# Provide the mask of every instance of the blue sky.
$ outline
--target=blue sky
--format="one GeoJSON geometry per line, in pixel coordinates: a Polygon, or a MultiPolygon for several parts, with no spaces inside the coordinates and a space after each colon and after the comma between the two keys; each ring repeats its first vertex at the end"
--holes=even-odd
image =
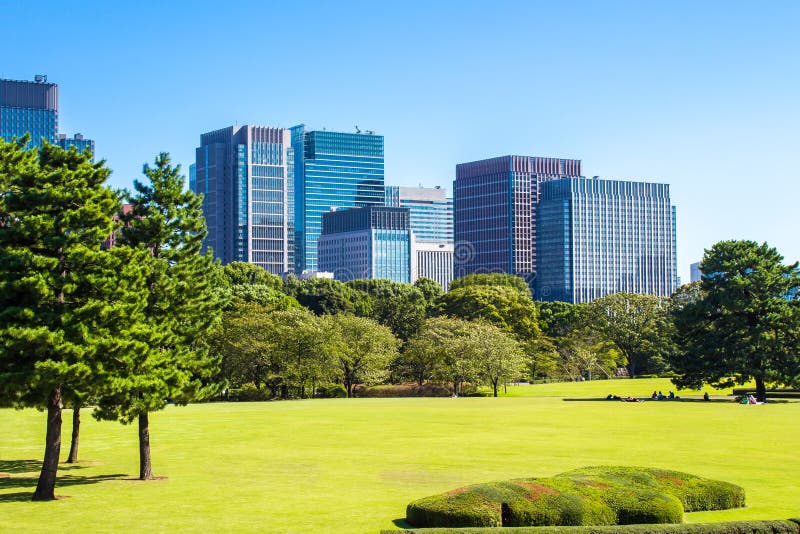
{"type": "Polygon", "coordinates": [[[585,175],[670,183],[678,213],[679,275],[688,280],[688,264],[701,258],[704,249],[723,238],[768,241],[790,260],[800,259],[800,224],[797,212],[800,184],[796,158],[800,149],[800,1],[740,2],[729,1],[611,2],[413,2],[289,2],[64,2],[5,0],[0,25],[4,47],[0,77],[26,80],[41,72],[60,85],[61,132],[80,132],[96,140],[98,153],[114,171],[112,184],[127,188],[159,151],[167,151],[188,171],[200,133],[236,123],[352,130],[355,125],[385,135],[387,183],[452,187],[455,163],[506,154],[581,158],[585,175]]]}

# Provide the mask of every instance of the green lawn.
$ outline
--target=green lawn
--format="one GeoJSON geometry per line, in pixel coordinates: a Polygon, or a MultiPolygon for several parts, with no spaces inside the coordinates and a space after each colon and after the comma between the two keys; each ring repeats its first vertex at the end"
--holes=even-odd
{"type": "MultiPolygon", "coordinates": [[[[731,481],[746,488],[748,508],[686,515],[689,522],[755,518],[785,518],[800,515],[800,403],[780,403],[748,407],[730,402],[649,402],[641,403],[565,401],[557,397],[529,397],[437,399],[345,399],[259,403],[193,405],[153,414],[151,425],[155,472],[169,478],[150,482],[128,480],[138,474],[136,428],[84,418],[80,467],[63,469],[57,493],[68,498],[48,503],[29,503],[43,447],[44,413],[0,409],[0,471],[11,475],[0,479],[0,532],[181,531],[376,533],[404,515],[408,501],[468,484],[515,477],[548,476],[582,466],[602,464],[655,466],[731,481]]],[[[584,383],[564,393],[570,397],[585,397],[596,385],[584,383]]],[[[63,454],[67,454],[70,412],[65,411],[63,454]]],[[[659,386],[641,381],[642,391],[620,392],[643,396],[659,386]]]]}
{"type": "MultiPolygon", "coordinates": [[[[667,378],[660,379],[628,379],[598,380],[582,382],[558,382],[530,385],[525,384],[517,385],[508,384],[503,395],[512,397],[523,396],[560,397],[570,398],[593,397],[604,397],[609,394],[616,395],[623,397],[630,396],[644,398],[649,398],[654,391],[661,391],[666,396],[671,389],[680,397],[702,397],[704,391],[714,396],[725,395],[731,395],[733,388],[726,388],[721,390],[707,386],[702,390],[680,390],[667,378]]],[[[491,393],[491,388],[481,388],[484,392],[491,393]]],[[[500,388],[501,394],[504,388],[500,388]]]]}

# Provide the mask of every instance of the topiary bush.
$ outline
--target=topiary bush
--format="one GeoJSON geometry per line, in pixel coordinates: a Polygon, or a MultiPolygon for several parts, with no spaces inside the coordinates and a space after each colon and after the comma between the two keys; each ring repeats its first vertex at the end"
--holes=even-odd
{"type": "Polygon", "coordinates": [[[442,494],[414,501],[407,506],[406,521],[415,527],[542,526],[617,525],[671,523],[681,523],[684,511],[717,510],[744,505],[744,491],[737,486],[680,472],[643,468],[613,467],[588,467],[549,478],[520,479],[467,486],[442,494]]]}
{"type": "Polygon", "coordinates": [[[713,523],[640,525],[588,526],[523,527],[510,529],[502,527],[433,528],[429,529],[383,530],[381,534],[535,534],[800,534],[800,525],[790,520],[750,520],[713,523]]]}
{"type": "Polygon", "coordinates": [[[557,477],[566,477],[575,480],[585,480],[613,485],[622,484],[633,484],[646,487],[656,492],[674,495],[680,500],[686,512],[721,510],[741,507],[745,506],[745,494],[743,488],[727,482],[703,478],[683,472],[639,467],[598,466],[583,468],[561,474],[557,477]]]}

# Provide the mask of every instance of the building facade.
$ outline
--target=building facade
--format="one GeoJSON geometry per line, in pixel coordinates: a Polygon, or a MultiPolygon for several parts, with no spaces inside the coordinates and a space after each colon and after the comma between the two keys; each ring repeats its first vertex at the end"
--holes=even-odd
{"type": "Polygon", "coordinates": [[[432,278],[447,291],[453,278],[453,253],[454,249],[453,218],[453,198],[448,198],[444,189],[438,187],[434,188],[386,186],[386,206],[408,208],[410,213],[410,225],[413,235],[412,282],[421,277],[432,278]]]}
{"type": "Polygon", "coordinates": [[[333,208],[348,208],[384,205],[384,137],[371,132],[351,133],[306,130],[304,124],[291,128],[291,141],[294,152],[295,199],[296,257],[296,272],[322,270],[318,263],[317,243],[322,231],[322,216],[333,208]]]}
{"type": "Polygon", "coordinates": [[[696,262],[691,264],[690,265],[690,282],[696,282],[701,280],[702,274],[700,270],[700,266],[701,262],[696,262]]]}
{"type": "Polygon", "coordinates": [[[581,176],[581,160],[519,156],[506,156],[456,165],[454,194],[455,277],[476,273],[507,273],[522,276],[532,285],[536,265],[537,209],[542,183],[560,178],[581,176]]]}
{"type": "Polygon", "coordinates": [[[238,261],[256,264],[275,274],[281,275],[294,270],[294,165],[290,131],[286,129],[246,125],[228,127],[201,135],[200,147],[196,149],[195,168],[190,170],[190,183],[194,192],[204,195],[203,210],[208,229],[205,244],[223,264],[238,261]]]}
{"type": "Polygon", "coordinates": [[[92,161],[94,160],[95,148],[95,143],[93,140],[84,138],[83,134],[77,133],[71,139],[64,134],[57,134],[56,142],[63,150],[68,150],[72,147],[75,147],[78,151],[82,153],[88,148],[91,152],[93,156],[92,161]]]}
{"type": "Polygon", "coordinates": [[[322,215],[322,231],[318,243],[318,256],[319,270],[333,273],[335,279],[342,281],[357,279],[386,279],[398,282],[410,283],[412,266],[412,233],[410,229],[410,217],[408,208],[369,206],[367,207],[330,211],[322,215]]]}
{"type": "Polygon", "coordinates": [[[15,137],[21,137],[28,132],[31,137],[29,146],[34,147],[41,146],[43,140],[52,144],[56,143],[58,131],[58,86],[54,83],[48,83],[45,76],[37,75],[34,81],[0,80],[0,136],[8,141],[15,137]]]}
{"type": "Polygon", "coordinates": [[[537,299],[582,303],[616,292],[644,293],[667,297],[676,289],[677,280],[675,210],[670,201],[669,185],[663,184],[582,178],[568,178],[543,182],[538,212],[537,272],[535,295],[537,299]]]}

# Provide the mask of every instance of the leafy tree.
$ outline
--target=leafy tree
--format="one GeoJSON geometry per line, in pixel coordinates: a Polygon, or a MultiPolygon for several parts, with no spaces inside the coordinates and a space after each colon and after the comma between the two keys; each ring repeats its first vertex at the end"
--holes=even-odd
{"type": "Polygon", "coordinates": [[[480,378],[493,388],[494,397],[498,397],[498,386],[520,377],[524,371],[527,361],[520,345],[512,335],[489,323],[478,322],[472,326],[468,339],[476,361],[480,378]]]}
{"type": "MultiPolygon", "coordinates": [[[[281,361],[287,386],[292,386],[296,388],[300,397],[305,399],[307,390],[312,398],[318,384],[332,380],[335,363],[329,346],[326,342],[327,334],[323,326],[323,321],[306,309],[290,309],[271,313],[265,326],[272,345],[271,358],[281,361]]],[[[286,397],[287,391],[281,396],[286,397]]]]}
{"type": "MultiPolygon", "coordinates": [[[[481,284],[467,285],[462,284],[443,295],[440,300],[439,309],[439,314],[462,318],[466,320],[486,320],[507,331],[515,334],[520,341],[527,341],[535,339],[541,335],[537,322],[536,307],[529,295],[510,285],[485,285],[481,284]]],[[[519,278],[510,275],[514,280],[519,278]]],[[[479,275],[471,275],[466,278],[479,275]]]]}
{"type": "Polygon", "coordinates": [[[520,294],[531,298],[530,288],[524,279],[516,275],[499,273],[492,273],[488,274],[471,274],[451,281],[450,290],[479,285],[480,286],[502,286],[512,288],[520,293],[520,294]]]}
{"type": "Polygon", "coordinates": [[[344,313],[352,313],[364,317],[370,316],[372,312],[372,299],[363,292],[355,290],[339,281],[331,279],[312,278],[314,279],[302,280],[291,279],[287,282],[286,289],[288,294],[296,298],[300,304],[318,315],[344,313]]]}
{"type": "Polygon", "coordinates": [[[300,307],[300,305],[294,297],[289,296],[278,290],[268,285],[258,284],[253,285],[245,284],[231,286],[229,290],[223,293],[229,296],[230,300],[229,307],[235,307],[239,306],[243,303],[255,303],[265,308],[273,310],[286,310],[300,307]]]}
{"type": "Polygon", "coordinates": [[[206,227],[201,208],[202,198],[185,189],[179,166],[172,166],[167,153],[161,153],[155,160],[155,166],[144,165],[143,172],[150,183],[134,182],[135,194],[127,195],[133,209],[124,215],[120,243],[124,247],[149,252],[148,262],[153,266],[147,279],[148,296],[142,335],[149,349],[127,354],[125,358],[106,361],[107,369],[115,375],[114,388],[101,397],[96,415],[101,418],[119,420],[126,424],[139,420],[140,480],[153,479],[150,448],[149,413],[164,408],[168,398],[179,404],[206,398],[216,393],[219,385],[211,381],[218,368],[219,360],[209,354],[206,338],[218,322],[224,304],[212,284],[215,267],[210,253],[200,254],[206,227]]]}
{"type": "Polygon", "coordinates": [[[353,385],[360,383],[369,384],[379,382],[387,375],[389,363],[396,357],[399,343],[389,328],[378,324],[370,319],[344,314],[323,316],[323,327],[328,334],[327,348],[333,356],[336,363],[338,377],[346,388],[348,397],[352,397],[353,385]]]}
{"type": "Polygon", "coordinates": [[[212,334],[209,341],[213,352],[221,358],[221,373],[226,382],[234,387],[240,387],[247,383],[253,383],[259,391],[266,382],[272,368],[271,357],[272,345],[266,334],[265,327],[269,322],[270,310],[255,303],[242,303],[235,308],[227,311],[223,314],[221,327],[212,334]]]}
{"type": "Polygon", "coordinates": [[[665,367],[667,358],[673,349],[672,338],[672,329],[667,300],[652,295],[624,293],[615,293],[593,300],[587,307],[587,318],[591,328],[613,343],[625,358],[629,375],[633,377],[642,372],[661,372],[665,367]]]}
{"type": "Polygon", "coordinates": [[[33,406],[48,410],[44,460],[33,500],[53,500],[60,452],[62,401],[67,390],[77,395],[97,391],[108,386],[102,363],[107,358],[116,358],[143,347],[136,343],[133,331],[141,319],[141,311],[146,298],[145,275],[146,253],[127,249],[101,250],[101,244],[115,229],[113,218],[119,208],[119,196],[103,185],[110,173],[103,163],[91,163],[90,155],[45,144],[38,152],[23,150],[28,141],[27,136],[16,142],[7,143],[0,140],[0,321],[0,396],[18,406],[33,406]]]}
{"type": "Polygon", "coordinates": [[[425,318],[427,306],[424,296],[420,290],[412,285],[379,279],[361,279],[347,282],[346,285],[369,296],[372,303],[370,317],[374,319],[379,323],[390,328],[395,335],[403,341],[407,340],[419,330],[425,318]]]}
{"type": "Polygon", "coordinates": [[[400,365],[402,374],[413,379],[420,386],[437,376],[441,376],[444,372],[446,347],[443,341],[449,338],[454,331],[453,326],[454,320],[447,317],[435,317],[426,320],[416,335],[409,340],[400,358],[400,365]]]}
{"type": "Polygon", "coordinates": [[[536,301],[538,323],[544,335],[553,338],[564,337],[581,328],[584,324],[584,317],[586,304],[575,304],[558,301],[549,302],[543,301],[536,301]]]}
{"type": "Polygon", "coordinates": [[[449,317],[435,317],[426,322],[426,327],[420,332],[420,336],[425,335],[428,342],[423,346],[428,353],[427,357],[432,358],[435,364],[430,367],[432,380],[451,383],[454,394],[462,394],[464,382],[472,382],[479,379],[479,369],[476,358],[476,352],[471,343],[470,334],[474,326],[472,322],[457,318],[449,317]]]}
{"type": "Polygon", "coordinates": [[[524,343],[523,348],[528,356],[528,360],[530,376],[533,379],[557,375],[559,363],[561,357],[558,348],[554,341],[550,338],[543,336],[534,340],[524,343]]]}
{"type": "Polygon", "coordinates": [[[283,291],[283,280],[278,276],[267,271],[260,266],[245,262],[232,262],[225,265],[221,268],[222,272],[224,278],[230,286],[244,285],[251,286],[265,286],[278,291],[283,291]]]}
{"type": "Polygon", "coordinates": [[[703,274],[700,284],[685,285],[673,298],[675,323],[680,347],[671,362],[679,377],[673,380],[677,385],[697,387],[707,382],[722,388],[755,380],[757,399],[763,402],[766,398],[766,384],[796,385],[800,379],[800,302],[797,297],[800,286],[798,263],[783,265],[784,258],[774,248],[751,241],[721,241],[707,251],[699,268],[703,274]]]}
{"type": "Polygon", "coordinates": [[[422,292],[424,298],[426,303],[426,312],[430,315],[435,309],[437,301],[444,293],[442,286],[437,282],[430,278],[424,277],[420,277],[415,281],[413,285],[422,292]]]}

